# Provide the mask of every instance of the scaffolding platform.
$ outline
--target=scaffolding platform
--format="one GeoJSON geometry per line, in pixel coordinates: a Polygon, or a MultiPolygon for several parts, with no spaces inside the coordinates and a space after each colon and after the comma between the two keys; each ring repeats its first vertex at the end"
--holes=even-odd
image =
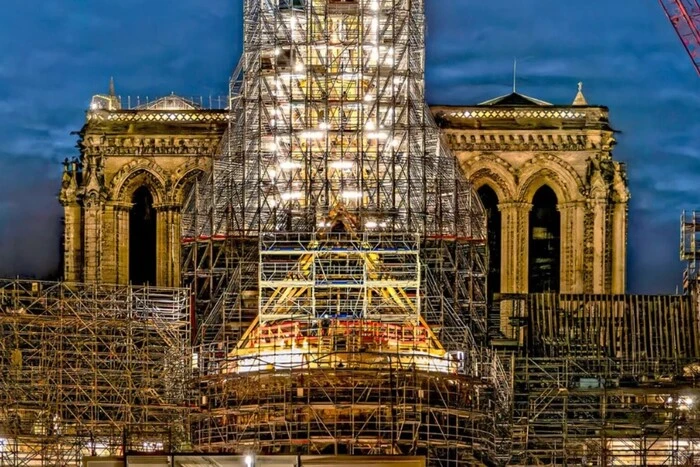
{"type": "Polygon", "coordinates": [[[17,280],[0,280],[0,466],[79,466],[85,455],[120,455],[129,450],[147,451],[180,448],[188,441],[187,419],[194,400],[190,387],[192,358],[190,338],[189,293],[183,289],[55,283],[17,280]]]}
{"type": "Polygon", "coordinates": [[[511,465],[524,466],[545,465],[628,466],[697,466],[700,444],[700,349],[698,313],[692,296],[550,294],[503,297],[520,311],[519,349],[512,353],[513,399],[511,465]]]}

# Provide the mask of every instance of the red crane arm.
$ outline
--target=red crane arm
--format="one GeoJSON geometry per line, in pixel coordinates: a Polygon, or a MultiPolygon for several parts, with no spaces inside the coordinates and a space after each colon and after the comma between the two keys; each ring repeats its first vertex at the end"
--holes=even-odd
{"type": "Polygon", "coordinates": [[[699,75],[700,73],[700,5],[697,0],[659,0],[667,15],[677,32],[683,44],[691,58],[699,75]]]}

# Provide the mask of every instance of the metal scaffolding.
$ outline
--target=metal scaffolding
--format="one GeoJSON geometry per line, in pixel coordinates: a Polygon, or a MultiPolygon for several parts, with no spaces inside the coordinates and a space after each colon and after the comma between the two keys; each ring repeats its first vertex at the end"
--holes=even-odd
{"type": "Polygon", "coordinates": [[[187,422],[193,395],[189,389],[192,360],[190,338],[188,294],[187,290],[140,287],[67,284],[2,280],[0,284],[0,466],[79,466],[84,455],[117,455],[129,450],[146,451],[182,449],[189,437],[187,422]]]}
{"type": "MultiPolygon", "coordinates": [[[[442,140],[424,101],[424,3],[406,0],[316,1],[248,1],[244,7],[244,54],[231,82],[231,122],[211,175],[200,181],[183,209],[184,260],[183,271],[196,288],[198,308],[206,321],[211,313],[221,314],[220,297],[243,294],[232,283],[238,281],[235,270],[246,262],[246,277],[255,267],[255,246],[245,249],[239,243],[266,231],[314,232],[333,208],[340,206],[357,219],[360,228],[378,232],[417,232],[434,245],[423,250],[437,255],[428,262],[448,271],[434,271],[442,279],[452,280],[451,292],[462,295],[457,306],[466,307],[478,339],[486,337],[485,263],[485,229],[483,209],[442,140]],[[456,276],[468,279],[463,289],[456,276]]],[[[237,307],[250,321],[257,312],[241,304],[237,307]]],[[[245,284],[255,291],[255,282],[245,284]]]]}
{"type": "MultiPolygon", "coordinates": [[[[486,213],[446,147],[424,103],[424,6],[421,0],[244,0],[244,54],[231,82],[229,127],[209,173],[194,183],[182,214],[182,277],[192,290],[0,281],[0,465],[75,466],[87,456],[131,456],[130,451],[167,452],[170,462],[193,465],[226,455],[229,463],[260,455],[300,461],[306,456],[419,456],[430,466],[641,465],[700,465],[700,395],[696,388],[700,372],[700,321],[694,296],[542,295],[501,296],[512,338],[489,341],[486,296],[486,213]]],[[[682,256],[689,261],[688,278],[697,281],[697,215],[683,217],[682,256]]]]}
{"type": "Polygon", "coordinates": [[[263,454],[284,454],[423,455],[431,465],[482,465],[479,461],[494,458],[496,439],[494,435],[495,391],[501,390],[491,382],[499,370],[495,356],[461,336],[470,335],[466,325],[451,340],[461,350],[447,351],[423,317],[420,309],[432,306],[421,299],[420,234],[353,232],[345,213],[337,213],[326,222],[329,227],[312,234],[289,233],[263,234],[260,240],[258,317],[232,351],[220,342],[204,347],[199,355],[202,409],[193,426],[194,444],[202,452],[255,452],[263,454]]]}
{"type": "Polygon", "coordinates": [[[514,358],[514,409],[512,423],[512,465],[661,466],[679,466],[696,465],[700,462],[700,392],[698,388],[699,332],[697,311],[690,296],[640,296],[536,294],[524,297],[525,302],[515,309],[525,310],[519,321],[525,324],[522,349],[514,358]]]}
{"type": "Polygon", "coordinates": [[[203,409],[193,430],[196,449],[241,452],[252,449],[262,453],[425,453],[432,463],[444,465],[480,465],[477,459],[495,456],[494,405],[504,409],[509,403],[508,379],[495,354],[487,348],[485,212],[442,140],[424,101],[424,4],[413,0],[248,0],[244,2],[244,53],[231,82],[230,125],[210,175],[197,182],[183,211],[184,274],[195,290],[203,409]]]}
{"type": "Polygon", "coordinates": [[[700,263],[700,212],[689,212],[683,211],[681,216],[680,229],[681,233],[680,240],[680,259],[686,263],[686,270],[684,271],[683,284],[685,292],[697,291],[698,274],[700,263]]]}
{"type": "Polygon", "coordinates": [[[194,416],[193,445],[203,452],[287,452],[422,453],[437,464],[480,465],[475,459],[496,457],[496,448],[507,441],[508,433],[502,429],[510,402],[510,381],[492,350],[478,344],[472,333],[471,302],[467,293],[484,278],[471,272],[465,246],[440,239],[424,239],[421,235],[373,231],[347,232],[354,226],[338,230],[338,217],[323,221],[327,227],[312,233],[262,233],[256,247],[250,240],[231,243],[245,253],[212,312],[201,321],[199,354],[202,412],[194,416]],[[446,394],[445,407],[439,408],[439,399],[425,400],[418,409],[404,406],[406,398],[429,389],[431,377],[437,378],[434,384],[454,384],[454,378],[463,381],[455,388],[433,389],[434,393],[446,394]],[[321,398],[326,409],[312,414],[302,411],[289,423],[288,414],[299,412],[306,399],[281,397],[279,391],[321,398]],[[406,425],[383,412],[389,396],[396,400],[396,411],[410,410],[414,421],[406,425]],[[370,440],[380,430],[404,439],[393,444],[382,437],[370,440]],[[461,401],[479,401],[461,408],[459,401],[448,403],[450,391],[457,391],[461,401]],[[414,435],[410,444],[400,432],[411,429],[414,435]],[[247,368],[246,374],[231,376],[233,368],[247,368]],[[310,428],[311,416],[325,431],[310,428]],[[347,423],[348,417],[366,421],[360,424],[347,423]],[[372,343],[380,346],[368,357],[372,343]],[[435,370],[448,371],[444,376],[434,375],[435,370]],[[346,407],[357,396],[357,405],[346,407]],[[314,362],[309,368],[299,362],[314,362]],[[362,442],[351,441],[361,436],[362,442]]]}

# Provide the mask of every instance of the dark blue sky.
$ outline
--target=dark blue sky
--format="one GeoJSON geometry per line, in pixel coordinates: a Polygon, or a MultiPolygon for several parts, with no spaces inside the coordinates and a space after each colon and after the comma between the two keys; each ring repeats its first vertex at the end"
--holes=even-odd
{"type": "MultiPolygon", "coordinates": [[[[680,279],[682,266],[678,258],[679,218],[681,210],[700,207],[700,92],[700,81],[656,0],[427,0],[428,27],[428,97],[429,103],[472,104],[509,91],[513,56],[519,60],[519,91],[555,103],[570,103],[581,79],[590,103],[610,106],[613,125],[621,132],[615,157],[627,163],[632,194],[629,241],[629,290],[648,293],[673,292],[680,279]]],[[[77,155],[73,131],[80,129],[91,94],[106,91],[109,76],[115,76],[119,95],[158,96],[172,91],[186,96],[225,94],[227,79],[237,61],[241,46],[241,0],[6,0],[0,20],[0,252],[0,275],[29,274],[42,275],[55,266],[58,246],[60,207],[56,200],[63,158],[77,155]]]]}

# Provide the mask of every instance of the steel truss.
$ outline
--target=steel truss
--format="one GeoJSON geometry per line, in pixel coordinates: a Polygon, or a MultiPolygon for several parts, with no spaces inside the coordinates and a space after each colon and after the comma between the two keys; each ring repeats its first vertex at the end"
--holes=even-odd
{"type": "Polygon", "coordinates": [[[2,280],[0,284],[0,465],[17,466],[79,466],[84,455],[120,455],[125,449],[149,451],[182,448],[188,440],[187,421],[192,394],[188,391],[192,361],[190,342],[188,291],[179,289],[159,289],[143,287],[87,285],[2,280]]]}
{"type": "Polygon", "coordinates": [[[692,61],[696,70],[700,75],[700,3],[696,0],[660,0],[660,2],[692,61]]]}

